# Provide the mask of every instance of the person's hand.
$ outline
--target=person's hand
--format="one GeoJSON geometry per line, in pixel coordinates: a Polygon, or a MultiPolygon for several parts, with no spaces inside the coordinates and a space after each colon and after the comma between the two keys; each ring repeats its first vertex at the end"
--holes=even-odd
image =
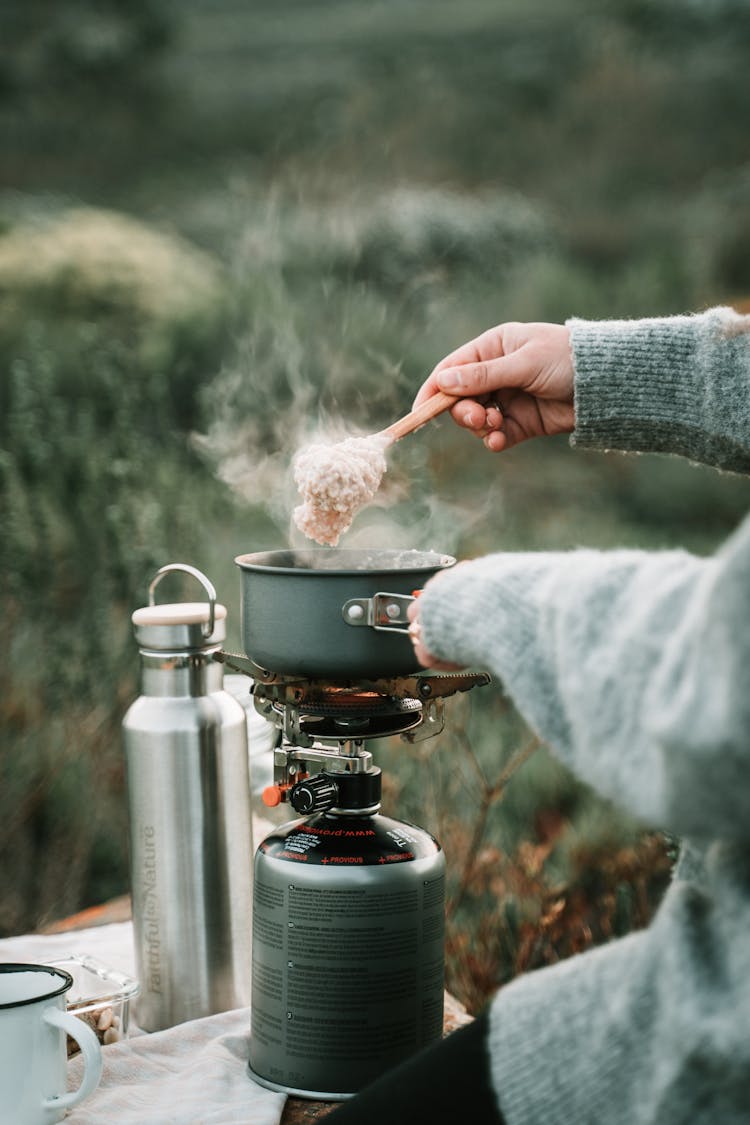
{"type": "Polygon", "coordinates": [[[575,424],[573,398],[574,377],[569,332],[566,326],[546,323],[511,323],[495,326],[450,354],[438,364],[422,386],[414,402],[415,408],[440,389],[462,396],[450,412],[456,422],[482,439],[486,447],[493,452],[505,450],[529,438],[571,432],[575,424]]]}
{"type": "MultiPolygon", "coordinates": [[[[461,669],[463,665],[442,661],[433,655],[426,647],[423,641],[419,608],[419,598],[418,596],[408,605],[407,614],[410,623],[408,629],[409,636],[412,643],[417,660],[423,667],[440,671],[456,671],[461,669]]],[[[445,571],[440,571],[429,580],[431,584],[440,580],[445,571]]]]}

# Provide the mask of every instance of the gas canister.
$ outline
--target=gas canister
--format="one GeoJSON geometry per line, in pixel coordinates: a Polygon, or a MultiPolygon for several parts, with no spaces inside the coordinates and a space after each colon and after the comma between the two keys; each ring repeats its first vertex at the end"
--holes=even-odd
{"type": "MultiPolygon", "coordinates": [[[[344,1099],[424,1045],[441,1038],[443,1024],[445,859],[439,843],[423,829],[376,813],[364,815],[340,807],[280,826],[262,841],[255,857],[250,1069],[255,1080],[272,1089],[325,1100],[344,1099]]],[[[380,770],[348,780],[379,788],[380,770]]],[[[313,777],[310,801],[314,804],[316,782],[322,792],[325,776],[313,777]]]]}

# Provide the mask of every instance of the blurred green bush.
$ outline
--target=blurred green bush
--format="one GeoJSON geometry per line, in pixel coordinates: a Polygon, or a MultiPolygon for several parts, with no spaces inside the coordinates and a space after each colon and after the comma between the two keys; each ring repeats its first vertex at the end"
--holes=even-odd
{"type": "Polygon", "coordinates": [[[2,724],[0,852],[6,885],[0,904],[0,930],[14,932],[123,888],[126,877],[127,852],[118,717],[135,688],[128,613],[150,573],[193,535],[201,506],[220,519],[224,497],[189,447],[189,428],[199,421],[199,389],[223,348],[225,284],[220,267],[203,252],[124,216],[79,208],[14,227],[0,239],[0,519],[1,610],[0,715],[2,724]]]}

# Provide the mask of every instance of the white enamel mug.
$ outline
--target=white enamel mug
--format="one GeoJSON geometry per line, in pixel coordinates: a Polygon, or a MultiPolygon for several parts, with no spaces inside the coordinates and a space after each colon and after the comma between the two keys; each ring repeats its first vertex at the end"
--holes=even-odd
{"type": "Polygon", "coordinates": [[[86,1098],[98,1086],[102,1067],[101,1047],[93,1030],[66,1010],[66,994],[73,984],[72,975],[56,967],[32,964],[0,963],[0,1125],[49,1125],[62,1120],[66,1111],[86,1098]],[[79,1044],[84,1062],[84,1076],[80,1087],[73,1092],[67,1092],[67,1063],[66,1034],[70,1034],[79,1044]]]}

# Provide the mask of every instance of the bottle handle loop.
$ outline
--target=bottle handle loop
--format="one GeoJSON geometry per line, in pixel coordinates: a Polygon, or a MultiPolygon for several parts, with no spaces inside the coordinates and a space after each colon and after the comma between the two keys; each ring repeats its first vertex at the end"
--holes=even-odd
{"type": "Polygon", "coordinates": [[[201,628],[202,634],[206,639],[213,634],[215,625],[216,590],[210,580],[198,569],[187,564],[177,563],[172,563],[164,566],[159,569],[150,584],[148,590],[149,606],[155,605],[155,591],[156,587],[163,577],[169,572],[178,571],[186,573],[196,579],[203,587],[208,596],[209,608],[209,619],[207,624],[203,624],[201,628]]]}

